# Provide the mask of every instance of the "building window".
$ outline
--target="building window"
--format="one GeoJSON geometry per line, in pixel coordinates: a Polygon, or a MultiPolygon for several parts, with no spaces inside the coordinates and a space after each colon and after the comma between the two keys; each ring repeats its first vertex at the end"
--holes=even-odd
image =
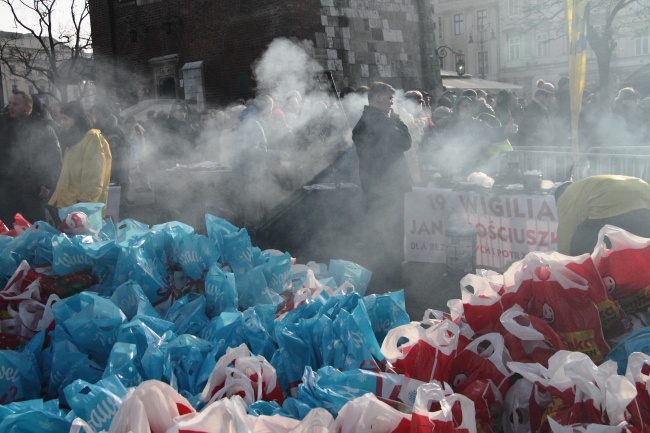
{"type": "Polygon", "coordinates": [[[536,35],[537,53],[537,57],[547,57],[549,54],[549,40],[548,33],[538,33],[536,35]]]}
{"type": "Polygon", "coordinates": [[[438,38],[439,40],[443,40],[443,22],[442,17],[438,17],[438,38]]]}
{"type": "Polygon", "coordinates": [[[519,36],[515,36],[508,39],[508,51],[509,55],[508,57],[510,61],[520,60],[521,54],[521,39],[519,36]]]}
{"type": "Polygon", "coordinates": [[[462,14],[454,14],[454,35],[463,35],[465,31],[464,20],[464,15],[462,14]]]}
{"type": "Polygon", "coordinates": [[[509,16],[512,16],[517,15],[521,13],[521,0],[509,0],[508,3],[508,8],[509,16]]]}
{"type": "Polygon", "coordinates": [[[487,10],[485,9],[481,9],[483,10],[478,10],[476,13],[477,22],[476,23],[479,31],[485,29],[485,25],[487,24],[487,10]]]}
{"type": "Polygon", "coordinates": [[[647,55],[650,53],[649,48],[649,38],[650,37],[647,36],[643,37],[639,37],[634,39],[635,54],[633,55],[638,56],[647,55]]]}

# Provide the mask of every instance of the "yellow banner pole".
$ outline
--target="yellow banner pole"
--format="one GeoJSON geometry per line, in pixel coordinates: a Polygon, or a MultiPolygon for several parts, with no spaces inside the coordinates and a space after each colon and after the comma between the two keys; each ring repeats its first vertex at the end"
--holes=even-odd
{"type": "Polygon", "coordinates": [[[567,33],[568,49],[568,65],[571,108],[571,115],[572,149],[576,155],[579,151],[579,118],[582,106],[582,101],[585,84],[587,40],[586,41],[587,31],[588,7],[589,0],[566,0],[567,33]]]}

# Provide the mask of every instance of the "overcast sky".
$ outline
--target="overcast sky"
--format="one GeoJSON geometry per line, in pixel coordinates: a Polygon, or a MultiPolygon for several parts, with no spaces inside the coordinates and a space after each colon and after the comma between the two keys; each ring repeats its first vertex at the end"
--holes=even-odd
{"type": "MultiPolygon", "coordinates": [[[[70,12],[70,6],[73,0],[55,0],[54,27],[55,35],[64,28],[71,25],[70,12]]],[[[0,30],[3,31],[26,33],[24,29],[16,26],[9,6],[0,1],[0,30]]],[[[29,25],[35,25],[38,21],[33,12],[29,13],[30,11],[21,6],[19,10],[20,2],[16,0],[15,2],[18,16],[29,25]]],[[[89,22],[86,22],[86,30],[89,31],[90,27],[89,22]]],[[[76,2],[83,6],[83,0],[76,0],[76,2]]],[[[31,0],[26,3],[31,3],[31,0]]]]}

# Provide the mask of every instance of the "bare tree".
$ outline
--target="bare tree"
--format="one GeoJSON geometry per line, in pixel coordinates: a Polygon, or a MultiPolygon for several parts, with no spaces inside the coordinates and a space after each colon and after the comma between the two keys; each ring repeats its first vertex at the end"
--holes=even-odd
{"type": "MultiPolygon", "coordinates": [[[[610,90],[611,78],[610,67],[613,56],[617,46],[617,40],[636,36],[643,32],[647,36],[648,17],[650,16],[650,0],[590,0],[587,24],[587,40],[595,55],[598,68],[599,80],[599,90],[602,96],[601,101],[607,101],[610,90]]],[[[529,29],[533,30],[541,27],[555,29],[557,37],[563,37],[566,33],[565,0],[525,0],[526,4],[522,8],[522,16],[518,21],[529,29]]]]}
{"type": "Polygon", "coordinates": [[[69,8],[64,12],[65,5],[61,6],[57,14],[71,17],[69,25],[58,25],[54,17],[55,12],[62,3],[57,0],[0,0],[0,5],[5,4],[10,11],[17,28],[24,30],[24,34],[18,33],[8,36],[0,46],[0,60],[14,76],[20,77],[31,83],[40,94],[47,94],[66,103],[67,99],[67,85],[80,83],[91,78],[83,76],[89,72],[87,67],[92,41],[88,28],[89,12],[87,0],[68,0],[69,8]],[[58,93],[42,88],[39,83],[45,77],[58,91],[58,93]],[[35,43],[20,43],[20,38],[32,38],[35,43]]]}

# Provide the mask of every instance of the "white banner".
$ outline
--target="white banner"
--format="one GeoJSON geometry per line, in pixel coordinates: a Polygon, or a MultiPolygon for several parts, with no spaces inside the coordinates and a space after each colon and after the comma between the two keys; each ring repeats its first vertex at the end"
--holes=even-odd
{"type": "Polygon", "coordinates": [[[553,195],[504,194],[500,195],[487,191],[483,193],[472,191],[455,191],[448,189],[414,188],[413,192],[405,196],[405,260],[410,261],[440,263],[446,263],[446,248],[445,231],[452,220],[471,223],[477,230],[477,266],[496,268],[502,268],[514,261],[521,260],[529,251],[557,251],[557,212],[553,195]]]}

